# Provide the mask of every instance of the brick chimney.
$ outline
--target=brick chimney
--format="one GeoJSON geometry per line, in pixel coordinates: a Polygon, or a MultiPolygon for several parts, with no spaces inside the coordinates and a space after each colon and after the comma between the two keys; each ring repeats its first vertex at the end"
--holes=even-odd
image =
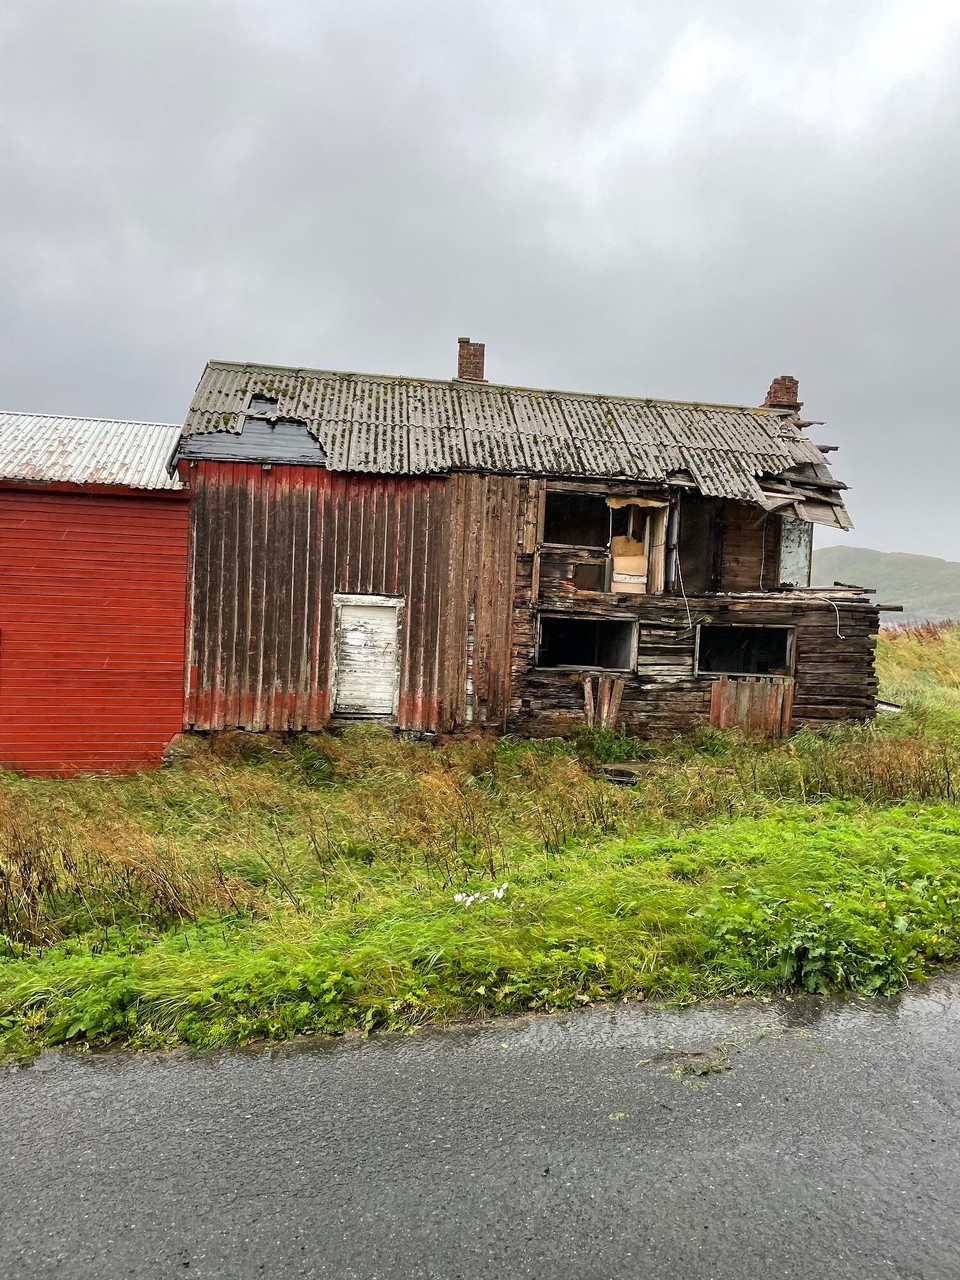
{"type": "Polygon", "coordinates": [[[481,382],[486,382],[484,375],[484,362],[485,344],[473,342],[468,337],[460,337],[458,341],[458,358],[457,379],[481,382]]]}
{"type": "Polygon", "coordinates": [[[768,391],[762,407],[767,407],[781,409],[790,409],[798,413],[803,404],[798,400],[799,391],[798,379],[789,375],[782,375],[774,378],[768,391]]]}

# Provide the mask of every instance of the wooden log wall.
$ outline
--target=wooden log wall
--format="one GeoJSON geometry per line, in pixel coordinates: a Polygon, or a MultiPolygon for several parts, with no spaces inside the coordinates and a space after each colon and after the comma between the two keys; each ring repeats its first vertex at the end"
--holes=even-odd
{"type": "MultiPolygon", "coordinates": [[[[870,718],[874,713],[877,687],[873,659],[880,618],[875,606],[863,600],[838,600],[841,639],[837,634],[837,615],[831,603],[808,593],[794,592],[739,597],[723,594],[688,599],[693,626],[688,623],[684,601],[671,597],[644,598],[582,593],[577,596],[546,593],[539,604],[548,613],[569,613],[600,618],[636,618],[639,629],[637,671],[626,675],[619,722],[637,735],[660,737],[687,731],[709,720],[714,677],[695,673],[696,625],[703,624],[790,626],[795,634],[795,682],[791,725],[822,728],[842,720],[870,718]]],[[[540,670],[535,667],[537,608],[530,606],[530,557],[521,557],[515,600],[513,682],[510,728],[536,735],[565,734],[584,723],[583,671],[540,670]]]]}
{"type": "Polygon", "coordinates": [[[449,477],[416,478],[334,474],[316,466],[200,461],[185,469],[193,493],[189,590],[186,726],[197,729],[301,730],[321,728],[330,721],[335,593],[401,596],[399,728],[446,731],[466,722],[467,633],[472,621],[472,721],[503,726],[509,698],[512,609],[520,512],[528,513],[527,482],[519,478],[460,474],[449,477]]]}

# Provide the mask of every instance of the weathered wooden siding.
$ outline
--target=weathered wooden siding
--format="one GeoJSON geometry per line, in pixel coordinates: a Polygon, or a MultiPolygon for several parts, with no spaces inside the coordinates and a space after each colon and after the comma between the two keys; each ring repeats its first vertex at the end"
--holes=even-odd
{"type": "Polygon", "coordinates": [[[457,473],[447,477],[391,477],[332,473],[315,466],[199,461],[187,468],[194,499],[191,550],[187,726],[202,729],[320,729],[330,721],[336,594],[400,597],[398,727],[445,732],[471,723],[537,734],[564,732],[583,722],[583,672],[536,668],[536,637],[539,612],[637,621],[639,629],[637,671],[625,675],[619,722],[637,733],[662,737],[708,721],[715,678],[694,671],[697,622],[786,626],[796,629],[793,724],[819,725],[872,715],[877,687],[872,667],[878,612],[863,600],[839,599],[839,632],[834,605],[812,593],[757,592],[762,564],[768,587],[778,571],[779,520],[731,503],[722,514],[724,592],[689,597],[620,595],[581,589],[541,566],[536,550],[546,486],[542,480],[457,473]]]}
{"type": "MultiPolygon", "coordinates": [[[[841,640],[837,635],[837,614],[829,601],[801,593],[772,593],[766,597],[717,595],[689,598],[691,628],[683,600],[664,596],[646,599],[602,596],[598,593],[579,593],[576,598],[547,594],[539,604],[551,613],[570,611],[584,616],[634,618],[640,623],[637,672],[625,675],[619,722],[633,732],[658,737],[686,731],[708,720],[715,677],[695,673],[696,624],[703,622],[794,627],[796,642],[792,726],[825,727],[842,719],[867,719],[874,713],[877,684],[873,660],[879,617],[874,605],[852,601],[838,603],[841,640]]],[[[520,557],[514,620],[514,680],[510,727],[534,734],[564,733],[583,722],[583,672],[535,668],[537,608],[531,605],[529,567],[533,557],[520,557]]]]}
{"type": "Polygon", "coordinates": [[[768,590],[777,586],[779,573],[780,517],[745,503],[728,502],[724,504],[721,520],[722,534],[722,551],[720,589],[724,592],[738,592],[768,590]]]}
{"type": "Polygon", "coordinates": [[[468,631],[472,633],[473,722],[503,725],[509,697],[511,622],[520,509],[527,510],[525,479],[468,474],[429,478],[334,474],[321,467],[198,460],[185,469],[193,492],[189,600],[186,724],[193,729],[318,730],[330,721],[335,595],[339,593],[402,597],[398,726],[406,729],[447,730],[467,722],[468,631]]]}

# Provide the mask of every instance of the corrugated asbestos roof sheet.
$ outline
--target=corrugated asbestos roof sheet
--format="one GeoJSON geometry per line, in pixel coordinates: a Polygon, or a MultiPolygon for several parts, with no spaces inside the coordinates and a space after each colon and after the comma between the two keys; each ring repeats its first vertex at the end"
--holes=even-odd
{"type": "Polygon", "coordinates": [[[180,490],[181,484],[175,473],[171,475],[169,469],[181,432],[180,425],[107,420],[74,417],[0,412],[0,479],[57,483],[112,485],[148,490],[180,490]]]}
{"type": "Polygon", "coordinates": [[[331,470],[388,474],[424,474],[466,470],[590,478],[621,478],[663,483],[685,472],[705,494],[772,505],[759,480],[798,468],[809,473],[818,492],[825,481],[839,515],[846,516],[820,450],[803,434],[793,416],[780,410],[696,404],[528,389],[457,381],[436,381],[211,361],[206,368],[186,420],[184,436],[224,432],[240,435],[252,394],[277,400],[271,418],[301,421],[320,442],[331,470]]]}

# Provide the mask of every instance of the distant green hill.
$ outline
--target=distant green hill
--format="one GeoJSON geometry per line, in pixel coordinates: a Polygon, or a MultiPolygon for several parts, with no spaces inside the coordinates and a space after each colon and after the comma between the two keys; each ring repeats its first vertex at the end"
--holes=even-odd
{"type": "Polygon", "coordinates": [[[960,564],[934,557],[878,551],[856,547],[832,546],[814,551],[812,581],[814,585],[831,585],[836,581],[877,589],[877,602],[903,605],[903,614],[885,614],[886,623],[955,620],[960,619],[960,564]]]}

